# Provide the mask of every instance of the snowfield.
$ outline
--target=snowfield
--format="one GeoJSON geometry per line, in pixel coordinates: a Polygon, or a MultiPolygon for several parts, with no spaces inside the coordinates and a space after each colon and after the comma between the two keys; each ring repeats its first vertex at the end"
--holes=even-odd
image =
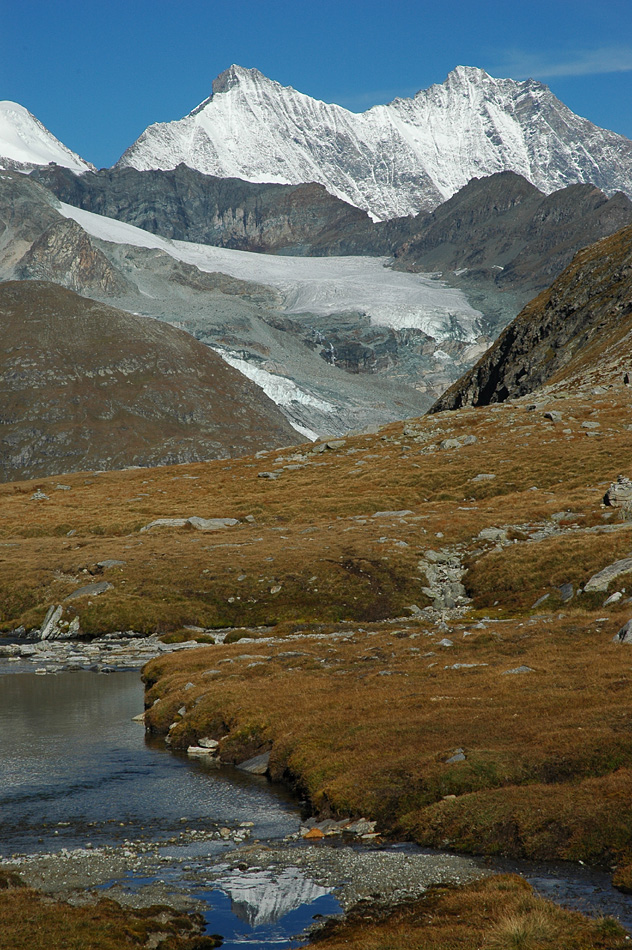
{"type": "Polygon", "coordinates": [[[480,334],[480,312],[471,307],[463,293],[427,276],[397,272],[386,266],[387,258],[354,257],[310,258],[266,255],[165,239],[128,224],[61,203],[60,211],[64,216],[75,220],[93,237],[110,242],[160,250],[178,260],[193,265],[206,272],[220,272],[236,278],[267,285],[282,293],[284,311],[293,314],[309,313],[321,315],[354,311],[366,313],[374,324],[398,329],[418,328],[438,341],[455,339],[473,343],[480,334]]]}

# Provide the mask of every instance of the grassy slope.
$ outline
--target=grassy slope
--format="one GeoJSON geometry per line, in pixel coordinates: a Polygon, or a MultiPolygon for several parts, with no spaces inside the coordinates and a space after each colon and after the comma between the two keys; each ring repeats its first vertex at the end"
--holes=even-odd
{"type": "MultiPolygon", "coordinates": [[[[564,605],[556,588],[565,582],[576,586],[632,548],[632,527],[604,510],[600,501],[609,483],[628,468],[632,408],[628,386],[608,381],[600,393],[566,387],[499,407],[446,414],[388,427],[376,436],[359,436],[334,449],[296,459],[296,449],[270,453],[265,457],[160,469],[63,476],[71,491],[56,490],[57,478],[0,487],[1,612],[4,628],[40,622],[47,608],[84,583],[106,576],[115,586],[101,597],[71,601],[86,632],[133,627],[182,635],[182,625],[277,625],[272,641],[214,645],[156,660],[147,668],[149,723],[156,732],[170,730],[174,744],[182,746],[206,734],[222,738],[222,757],[231,762],[270,748],[273,777],[297,784],[321,813],[368,815],[379,819],[381,830],[440,847],[616,865],[622,882],[632,861],[632,719],[632,651],[611,639],[632,610],[626,602],[604,608],[605,594],[579,596],[564,605]],[[428,603],[418,561],[429,548],[457,553],[468,570],[464,578],[473,607],[463,618],[446,613],[442,626],[405,608],[428,603]],[[239,517],[239,526],[209,535],[182,528],[138,531],[156,517],[194,515],[239,517]],[[478,537],[481,528],[505,527],[512,542],[502,547],[478,537]],[[442,439],[473,433],[478,442],[458,448],[440,448],[442,439]],[[115,557],[127,562],[100,575],[96,563],[115,557]],[[550,408],[562,411],[564,421],[554,424],[543,417],[550,408]],[[375,518],[375,512],[403,509],[413,514],[375,518]],[[281,470],[278,480],[259,479],[258,471],[281,470]],[[464,749],[465,761],[446,763],[455,749],[464,749]],[[534,612],[530,607],[546,592],[550,598],[534,612]],[[534,672],[503,675],[523,664],[534,672]],[[496,479],[472,481],[479,473],[496,474],[496,479]],[[32,500],[36,487],[50,499],[32,500]]],[[[570,941],[531,946],[592,946],[570,941]]]]}

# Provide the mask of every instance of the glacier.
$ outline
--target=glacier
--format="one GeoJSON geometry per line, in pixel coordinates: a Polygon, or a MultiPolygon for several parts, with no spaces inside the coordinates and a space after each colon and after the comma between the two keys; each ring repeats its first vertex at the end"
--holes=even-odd
{"type": "Polygon", "coordinates": [[[285,312],[298,315],[305,313],[326,315],[337,312],[354,311],[366,313],[374,324],[399,329],[419,329],[438,341],[454,339],[473,344],[479,336],[482,314],[471,306],[462,292],[428,276],[392,270],[386,258],[352,257],[310,258],[266,255],[162,238],[129,224],[61,203],[61,213],[81,225],[91,236],[114,243],[161,250],[178,260],[191,264],[206,272],[217,272],[273,287],[281,293],[285,312]]]}

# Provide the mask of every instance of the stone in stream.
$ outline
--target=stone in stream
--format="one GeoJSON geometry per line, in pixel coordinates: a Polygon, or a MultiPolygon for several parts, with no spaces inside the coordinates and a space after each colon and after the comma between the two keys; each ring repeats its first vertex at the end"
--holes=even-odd
{"type": "Polygon", "coordinates": [[[249,774],[264,775],[267,773],[269,764],[270,753],[268,752],[253,757],[237,765],[236,768],[241,771],[248,772],[249,774]]]}

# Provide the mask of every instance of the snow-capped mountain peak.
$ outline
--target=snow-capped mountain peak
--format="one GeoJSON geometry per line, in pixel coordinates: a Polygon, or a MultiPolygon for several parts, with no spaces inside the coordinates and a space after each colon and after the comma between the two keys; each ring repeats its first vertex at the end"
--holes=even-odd
{"type": "Polygon", "coordinates": [[[377,105],[360,114],[312,98],[267,78],[258,70],[232,65],[214,80],[212,95],[181,120],[151,125],[125,153],[116,165],[144,169],[170,169],[182,163],[203,173],[258,182],[298,183],[313,181],[323,184],[331,193],[369,212],[377,220],[437,207],[472,179],[507,170],[516,171],[547,193],[577,182],[591,182],[610,194],[620,189],[632,196],[632,141],[577,117],[542,84],[533,80],[496,79],[477,67],[457,66],[442,83],[420,91],[412,98],[398,98],[386,105],[377,105]]]}
{"type": "Polygon", "coordinates": [[[0,101],[0,168],[18,171],[31,171],[34,167],[54,162],[77,173],[94,170],[94,166],[87,162],[60,142],[39,120],[20,104],[8,100],[0,101]]]}

